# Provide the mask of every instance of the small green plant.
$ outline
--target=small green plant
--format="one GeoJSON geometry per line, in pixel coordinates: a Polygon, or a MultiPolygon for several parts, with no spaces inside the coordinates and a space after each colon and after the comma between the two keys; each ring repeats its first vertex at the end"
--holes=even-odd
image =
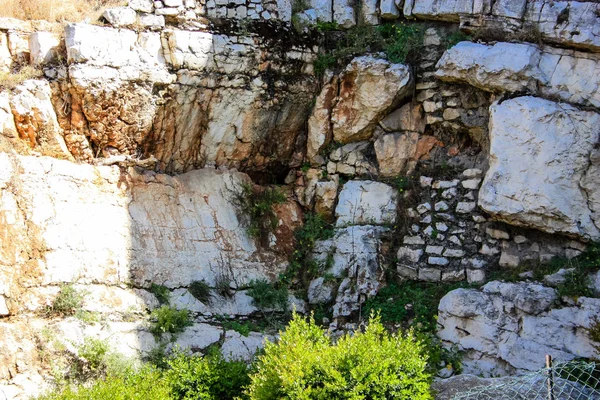
{"type": "Polygon", "coordinates": [[[264,280],[256,280],[249,283],[250,287],[248,291],[248,295],[253,298],[253,304],[261,310],[274,309],[278,309],[284,311],[287,309],[288,294],[288,290],[286,286],[279,283],[274,284],[264,280]]]}
{"type": "Polygon", "coordinates": [[[301,167],[301,171],[304,173],[308,172],[310,170],[311,166],[309,162],[304,162],[301,167]]]}
{"type": "Polygon", "coordinates": [[[463,41],[471,41],[473,38],[470,36],[459,30],[453,32],[449,35],[446,37],[445,42],[444,40],[447,49],[448,49],[463,41]]]}
{"type": "Polygon", "coordinates": [[[310,8],[310,3],[306,0],[293,0],[292,3],[292,14],[294,14],[302,12],[310,8]]]}
{"type": "Polygon", "coordinates": [[[60,290],[53,302],[52,306],[48,307],[46,311],[47,315],[64,316],[71,316],[82,310],[84,294],[77,291],[72,284],[62,284],[60,290]]]}
{"type": "Polygon", "coordinates": [[[389,61],[395,63],[402,63],[406,61],[410,53],[415,51],[422,46],[424,33],[423,26],[416,24],[408,24],[404,22],[384,25],[379,26],[378,29],[385,42],[384,49],[389,61]]]}
{"type": "Polygon", "coordinates": [[[155,295],[155,296],[161,305],[165,304],[169,304],[170,298],[170,293],[169,289],[165,286],[152,283],[150,288],[150,292],[155,295]]]}
{"type": "Polygon", "coordinates": [[[319,32],[323,32],[336,31],[340,30],[340,25],[336,22],[329,22],[317,21],[316,28],[319,32]]]}
{"type": "Polygon", "coordinates": [[[210,400],[247,399],[243,392],[250,382],[248,365],[242,361],[225,361],[217,349],[213,348],[206,357],[187,355],[177,350],[168,361],[169,368],[165,373],[165,379],[171,390],[171,398],[178,399],[203,399],[210,400]]]}
{"type": "Polygon", "coordinates": [[[236,199],[243,213],[248,216],[249,220],[247,227],[247,231],[250,236],[256,238],[263,237],[277,227],[278,219],[273,209],[273,205],[285,203],[286,199],[286,195],[277,188],[272,188],[256,189],[250,184],[244,183],[241,188],[241,192],[237,194],[236,199]]]}
{"type": "Polygon", "coordinates": [[[150,317],[152,322],[150,328],[151,333],[159,337],[163,334],[168,333],[175,334],[183,332],[185,328],[192,325],[192,321],[188,310],[178,310],[169,306],[164,305],[157,309],[153,310],[150,317]]]}
{"type": "Polygon", "coordinates": [[[79,357],[85,359],[89,367],[92,371],[96,371],[100,369],[105,363],[106,357],[109,352],[110,347],[106,341],[89,337],[86,337],[82,345],[78,349],[78,353],[79,357]]]}
{"type": "Polygon", "coordinates": [[[208,284],[203,280],[199,281],[193,281],[188,288],[188,290],[196,299],[205,304],[210,303],[211,295],[211,290],[208,284]]]}
{"type": "Polygon", "coordinates": [[[320,76],[324,74],[326,70],[331,69],[336,65],[337,59],[335,55],[330,53],[323,53],[319,54],[314,62],[314,69],[315,75],[320,76]]]}
{"type": "Polygon", "coordinates": [[[287,284],[291,283],[292,279],[301,273],[305,281],[320,272],[321,266],[312,259],[312,254],[315,244],[318,240],[324,240],[332,237],[334,233],[332,225],[325,221],[321,215],[316,213],[305,214],[304,224],[295,231],[296,248],[290,258],[290,263],[288,268],[284,274],[280,277],[281,281],[287,284]]]}
{"type": "Polygon", "coordinates": [[[251,384],[248,390],[250,399],[255,400],[288,398],[297,399],[405,399],[424,400],[433,398],[430,392],[431,375],[426,370],[426,356],[421,342],[412,333],[389,335],[377,317],[371,317],[364,332],[358,331],[351,335],[346,335],[334,342],[330,336],[311,319],[306,320],[295,314],[277,343],[267,343],[263,355],[259,356],[255,374],[251,376],[251,384]]]}

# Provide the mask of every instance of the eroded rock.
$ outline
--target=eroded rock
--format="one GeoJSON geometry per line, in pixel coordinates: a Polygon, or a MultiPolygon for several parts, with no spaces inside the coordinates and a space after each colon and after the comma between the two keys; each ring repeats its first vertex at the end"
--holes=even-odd
{"type": "Polygon", "coordinates": [[[584,178],[592,166],[588,160],[600,135],[592,127],[600,123],[600,114],[587,111],[580,111],[567,105],[531,97],[521,97],[491,106],[490,134],[491,138],[490,155],[490,166],[479,193],[479,206],[499,219],[518,225],[536,228],[550,233],[559,232],[585,238],[599,238],[600,234],[598,223],[600,217],[589,201],[600,196],[600,188],[584,178]],[[579,183],[588,182],[584,190],[579,183]]]}

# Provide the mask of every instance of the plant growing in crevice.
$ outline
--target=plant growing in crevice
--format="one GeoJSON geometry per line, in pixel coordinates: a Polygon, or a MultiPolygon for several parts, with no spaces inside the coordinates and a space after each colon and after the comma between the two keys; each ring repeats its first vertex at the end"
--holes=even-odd
{"type": "Polygon", "coordinates": [[[249,283],[250,288],[248,291],[248,295],[253,298],[253,304],[258,308],[264,311],[271,309],[278,309],[282,311],[287,311],[288,291],[287,287],[280,282],[272,283],[265,280],[254,280],[249,283]]]}
{"type": "Polygon", "coordinates": [[[259,188],[245,182],[241,187],[241,191],[236,194],[235,199],[243,214],[247,216],[248,220],[246,230],[250,237],[257,238],[266,238],[267,234],[277,227],[278,219],[273,207],[278,204],[283,204],[286,200],[285,194],[277,188],[259,188]]]}
{"type": "Polygon", "coordinates": [[[188,290],[193,297],[204,304],[210,303],[211,297],[211,290],[208,284],[203,280],[199,281],[194,281],[189,284],[188,290]]]}
{"type": "Polygon", "coordinates": [[[69,316],[76,315],[77,313],[82,311],[84,297],[84,293],[77,291],[72,284],[64,284],[60,286],[60,290],[58,294],[55,298],[51,306],[46,308],[46,314],[56,316],[69,316]]]}
{"type": "Polygon", "coordinates": [[[158,301],[161,305],[168,304],[170,299],[170,292],[168,288],[162,285],[157,285],[159,284],[152,283],[150,288],[149,291],[153,294],[154,294],[158,301]]]}
{"type": "Polygon", "coordinates": [[[150,332],[156,337],[160,337],[166,333],[175,334],[183,332],[185,328],[193,324],[189,310],[178,310],[172,307],[165,305],[152,311],[150,317],[151,321],[150,332]]]}
{"type": "Polygon", "coordinates": [[[294,278],[300,274],[300,278],[305,281],[314,276],[320,272],[321,266],[313,259],[312,254],[315,244],[319,240],[324,240],[332,237],[334,233],[333,227],[318,213],[305,214],[304,224],[294,232],[296,247],[291,256],[289,265],[287,270],[280,278],[282,282],[289,285],[294,278]]]}

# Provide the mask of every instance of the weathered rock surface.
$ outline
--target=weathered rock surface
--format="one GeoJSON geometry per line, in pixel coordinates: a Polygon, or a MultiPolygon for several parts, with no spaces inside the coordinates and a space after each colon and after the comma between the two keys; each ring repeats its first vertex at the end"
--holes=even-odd
{"type": "Polygon", "coordinates": [[[432,149],[444,144],[432,136],[420,135],[415,132],[407,132],[382,135],[374,142],[374,147],[379,166],[379,172],[382,176],[391,177],[397,176],[402,174],[411,175],[418,161],[428,157],[432,149]]]}
{"type": "MultiPolygon", "coordinates": [[[[353,312],[357,311],[366,299],[375,295],[382,285],[383,271],[380,260],[381,235],[385,232],[386,228],[367,225],[337,229],[335,235],[332,239],[316,242],[314,254],[316,260],[325,263],[328,257],[332,259],[332,264],[326,272],[331,274],[337,278],[344,278],[337,289],[337,294],[333,308],[333,318],[350,316],[353,312]]],[[[316,290],[320,286],[327,284],[315,281],[313,289],[314,299],[324,300],[326,294],[316,290]]]]}
{"type": "Polygon", "coordinates": [[[600,7],[597,3],[572,1],[534,1],[518,0],[493,2],[488,0],[476,2],[472,2],[457,0],[429,0],[425,1],[407,0],[404,4],[403,11],[405,16],[411,16],[421,19],[454,22],[460,22],[462,29],[472,32],[479,29],[483,32],[488,28],[501,32],[505,35],[527,32],[534,38],[571,47],[587,49],[597,52],[600,50],[600,32],[595,18],[600,7]]]}
{"type": "Polygon", "coordinates": [[[397,191],[389,185],[383,183],[370,181],[349,181],[343,187],[340,193],[338,203],[335,212],[337,219],[336,225],[339,226],[351,225],[378,224],[394,223],[396,219],[397,201],[397,191]]]}
{"type": "MultiPolygon", "coordinates": [[[[41,151],[43,154],[61,158],[69,158],[70,154],[63,138],[62,131],[58,123],[56,112],[53,107],[51,90],[47,81],[37,80],[28,80],[17,87],[10,97],[10,104],[16,128],[20,138],[26,141],[31,148],[41,151]]],[[[8,125],[10,130],[10,121],[6,121],[8,125]]]]}
{"type": "Polygon", "coordinates": [[[297,137],[302,131],[309,110],[315,82],[303,69],[314,59],[313,49],[291,46],[284,55],[267,52],[269,44],[246,37],[175,29],[160,33],[96,27],[84,24],[76,24],[67,26],[66,41],[69,63],[71,115],[64,120],[67,147],[78,160],[89,161],[96,157],[114,153],[158,158],[159,169],[171,172],[183,172],[212,165],[259,170],[263,170],[273,163],[280,165],[291,162],[297,137]],[[294,74],[294,81],[289,83],[284,77],[289,74],[294,74]],[[261,58],[260,54],[267,54],[266,59],[261,58]],[[180,70],[177,75],[170,70],[180,70]]]}
{"type": "Polygon", "coordinates": [[[479,192],[479,206],[497,218],[513,224],[536,228],[550,233],[558,232],[585,238],[598,239],[600,235],[600,218],[595,203],[600,194],[600,189],[587,174],[596,167],[589,161],[600,135],[593,127],[600,123],[600,114],[587,111],[579,111],[571,106],[531,97],[520,97],[491,106],[490,127],[490,167],[479,192]]]}
{"type": "Polygon", "coordinates": [[[537,370],[543,366],[543,354],[551,354],[556,361],[567,361],[578,357],[593,358],[599,356],[587,333],[596,315],[600,299],[580,297],[570,306],[556,307],[557,296],[554,290],[535,283],[505,283],[494,281],[485,285],[482,290],[470,289],[458,289],[449,293],[440,301],[438,318],[440,338],[447,343],[456,345],[467,353],[463,361],[466,373],[482,374],[484,376],[500,376],[509,373],[537,370]]]}
{"type": "Polygon", "coordinates": [[[497,43],[492,46],[469,42],[462,42],[447,51],[437,65],[436,76],[444,80],[457,82],[465,82],[484,90],[504,92],[524,92],[554,99],[560,99],[567,102],[596,107],[600,106],[600,58],[593,54],[564,50],[554,49],[547,47],[542,50],[536,45],[516,43],[497,43]]]}
{"type": "Polygon", "coordinates": [[[384,60],[366,56],[355,58],[340,76],[340,83],[339,98],[332,112],[331,119],[334,139],[341,143],[346,143],[369,139],[380,119],[397,104],[404,97],[409,94],[412,87],[412,80],[409,68],[401,64],[391,64],[384,60]]]}

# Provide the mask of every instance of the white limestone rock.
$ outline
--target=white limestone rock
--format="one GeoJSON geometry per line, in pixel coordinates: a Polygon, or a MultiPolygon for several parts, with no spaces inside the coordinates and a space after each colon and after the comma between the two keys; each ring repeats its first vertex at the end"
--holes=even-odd
{"type": "Polygon", "coordinates": [[[115,8],[109,8],[104,11],[103,16],[108,22],[110,24],[115,27],[122,27],[131,26],[135,24],[137,20],[137,15],[136,11],[131,8],[127,7],[117,7],[115,8]]]}
{"type": "Polygon", "coordinates": [[[32,64],[39,67],[50,62],[56,58],[60,44],[60,38],[58,34],[47,32],[34,32],[29,37],[30,59],[32,64]]]}
{"type": "Polygon", "coordinates": [[[405,174],[410,175],[416,166],[418,156],[417,151],[420,135],[415,132],[408,132],[404,134],[400,133],[383,135],[375,141],[374,147],[379,166],[379,171],[382,176],[389,177],[397,176],[401,174],[405,174]]]}
{"type": "Polygon", "coordinates": [[[57,117],[52,101],[52,93],[48,81],[42,80],[29,80],[16,87],[10,99],[10,103],[15,125],[20,137],[26,140],[31,148],[37,148],[44,154],[55,156],[61,156],[67,158],[71,156],[63,138],[63,132],[58,122],[57,117]]]}
{"type": "Polygon", "coordinates": [[[0,33],[0,72],[9,72],[11,68],[13,61],[12,56],[9,49],[8,40],[8,36],[4,33],[0,33]]]}
{"type": "Polygon", "coordinates": [[[343,186],[335,212],[337,219],[336,225],[339,226],[363,224],[384,224],[388,223],[392,224],[396,221],[397,199],[397,190],[386,184],[378,182],[368,181],[349,181],[343,186]]]}
{"type": "Polygon", "coordinates": [[[333,298],[335,288],[331,282],[326,282],[322,276],[310,282],[308,289],[308,300],[310,304],[319,304],[326,303],[330,302],[333,298]]]}
{"type": "Polygon", "coordinates": [[[324,22],[333,22],[333,2],[329,0],[310,0],[310,4],[312,9],[314,9],[316,13],[316,17],[317,21],[324,22]]]}
{"type": "Polygon", "coordinates": [[[195,352],[203,350],[216,343],[219,342],[223,333],[223,329],[212,325],[201,323],[196,323],[191,326],[186,328],[182,333],[178,334],[174,345],[176,345],[183,350],[190,350],[195,352]]]}
{"type": "Polygon", "coordinates": [[[351,3],[347,0],[333,0],[333,21],[339,25],[347,29],[352,27],[356,25],[356,19],[355,10],[351,3]]]}
{"type": "Polygon", "coordinates": [[[150,13],[153,11],[154,7],[154,2],[151,0],[129,0],[128,2],[128,6],[134,10],[139,11],[145,13],[150,13]]]}
{"type": "Polygon", "coordinates": [[[393,20],[398,19],[400,15],[400,11],[396,5],[396,2],[393,0],[380,0],[380,15],[382,19],[387,20],[393,20]]]}
{"type": "Polygon", "coordinates": [[[346,143],[369,139],[372,135],[377,123],[388,112],[404,97],[409,94],[412,87],[412,80],[409,67],[402,64],[392,64],[387,61],[368,56],[354,58],[340,76],[340,89],[337,103],[333,110],[331,118],[334,139],[341,143],[346,143]]]}
{"type": "Polygon", "coordinates": [[[332,109],[335,103],[338,88],[337,83],[337,77],[333,81],[325,85],[316,99],[312,113],[308,120],[307,156],[309,160],[313,160],[318,155],[320,151],[326,144],[332,140],[332,134],[330,118],[332,109]]]}
{"type": "Polygon", "coordinates": [[[2,92],[0,95],[0,135],[1,135],[7,138],[13,139],[18,137],[18,133],[15,124],[14,117],[11,110],[9,99],[9,92],[2,92]]]}
{"type": "Polygon", "coordinates": [[[479,193],[479,206],[497,218],[512,224],[535,228],[551,233],[557,232],[588,238],[600,238],[599,215],[592,199],[600,198],[600,187],[591,182],[583,188],[581,183],[591,167],[589,159],[593,149],[599,139],[599,133],[591,127],[600,125],[600,114],[587,111],[580,111],[570,106],[532,97],[521,97],[492,105],[490,115],[490,166],[479,193]]]}
{"type": "Polygon", "coordinates": [[[577,300],[573,306],[556,308],[557,295],[553,289],[532,283],[506,283],[494,281],[485,285],[482,291],[471,289],[460,289],[450,292],[440,301],[438,319],[441,328],[438,333],[441,339],[450,344],[455,344],[469,354],[463,362],[466,371],[482,373],[485,377],[495,374],[537,370],[540,366],[539,354],[551,354],[556,361],[565,361],[578,357],[596,357],[597,351],[587,335],[586,331],[591,325],[600,300],[582,297],[577,300]],[[487,359],[486,364],[478,363],[476,359],[487,359]]]}
{"type": "Polygon", "coordinates": [[[233,360],[252,361],[257,351],[263,348],[266,340],[272,341],[275,339],[270,336],[255,332],[251,332],[248,336],[243,336],[239,333],[234,331],[227,331],[225,334],[225,340],[221,348],[221,352],[226,360],[233,360]]]}
{"type": "Polygon", "coordinates": [[[461,42],[447,51],[437,64],[436,76],[442,80],[454,82],[466,82],[483,90],[509,92],[527,92],[550,98],[556,98],[569,102],[600,107],[600,97],[598,90],[600,86],[600,60],[597,56],[575,51],[548,48],[540,49],[537,45],[521,43],[508,43],[500,42],[490,46],[471,42],[461,42]]]}

